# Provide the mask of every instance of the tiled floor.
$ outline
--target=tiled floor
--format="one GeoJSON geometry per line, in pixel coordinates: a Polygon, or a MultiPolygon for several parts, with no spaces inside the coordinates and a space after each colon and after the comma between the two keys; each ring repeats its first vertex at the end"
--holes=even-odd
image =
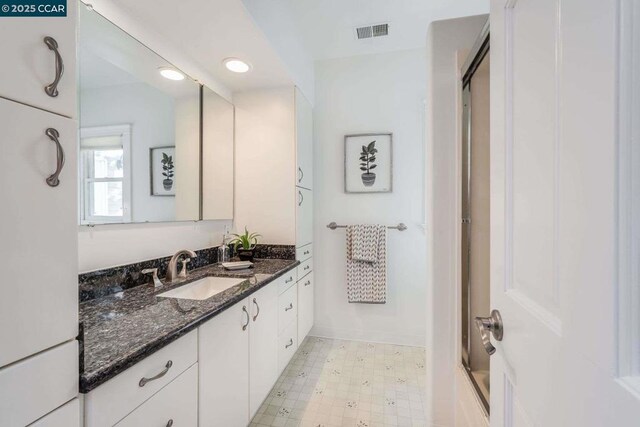
{"type": "Polygon", "coordinates": [[[300,347],[251,423],[251,427],[264,426],[307,426],[320,427],[338,426],[361,427],[394,426],[424,426],[425,358],[424,348],[391,345],[308,337],[300,347]]]}

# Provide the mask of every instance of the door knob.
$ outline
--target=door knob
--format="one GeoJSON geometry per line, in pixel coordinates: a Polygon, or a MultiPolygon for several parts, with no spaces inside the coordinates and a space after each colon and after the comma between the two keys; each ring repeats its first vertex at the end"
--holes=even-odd
{"type": "Polygon", "coordinates": [[[503,324],[501,316],[498,310],[493,310],[490,317],[475,317],[475,324],[480,333],[483,345],[488,354],[491,355],[495,353],[496,349],[491,343],[490,339],[490,335],[493,334],[493,336],[497,341],[501,341],[503,338],[503,324]]]}

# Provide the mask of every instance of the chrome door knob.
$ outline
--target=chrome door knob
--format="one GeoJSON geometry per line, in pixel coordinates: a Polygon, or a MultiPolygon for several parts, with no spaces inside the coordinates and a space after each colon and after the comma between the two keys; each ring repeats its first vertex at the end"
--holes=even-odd
{"type": "Polygon", "coordinates": [[[490,339],[490,335],[493,334],[493,336],[497,341],[501,341],[503,338],[503,324],[501,316],[498,310],[493,310],[490,317],[475,317],[475,324],[480,333],[483,345],[488,354],[491,355],[495,353],[496,349],[491,343],[490,339]]]}

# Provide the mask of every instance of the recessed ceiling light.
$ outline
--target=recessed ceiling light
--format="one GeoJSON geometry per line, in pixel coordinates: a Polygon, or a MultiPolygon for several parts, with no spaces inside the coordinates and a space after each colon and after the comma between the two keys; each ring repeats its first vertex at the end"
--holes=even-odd
{"type": "Polygon", "coordinates": [[[168,79],[177,81],[182,80],[185,78],[184,74],[172,68],[166,67],[160,67],[159,70],[160,74],[164,77],[168,79]]]}
{"type": "Polygon", "coordinates": [[[239,59],[235,58],[226,58],[223,62],[226,68],[231,71],[237,73],[243,73],[248,72],[251,68],[249,64],[239,59]]]}

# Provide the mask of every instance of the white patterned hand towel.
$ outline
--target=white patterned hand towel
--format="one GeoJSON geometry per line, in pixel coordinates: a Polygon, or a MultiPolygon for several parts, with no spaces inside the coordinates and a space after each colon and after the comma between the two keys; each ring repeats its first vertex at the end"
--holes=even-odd
{"type": "Polygon", "coordinates": [[[387,230],[385,225],[356,225],[347,227],[346,234],[347,264],[347,286],[348,302],[353,303],[386,303],[386,236],[387,230]]]}

